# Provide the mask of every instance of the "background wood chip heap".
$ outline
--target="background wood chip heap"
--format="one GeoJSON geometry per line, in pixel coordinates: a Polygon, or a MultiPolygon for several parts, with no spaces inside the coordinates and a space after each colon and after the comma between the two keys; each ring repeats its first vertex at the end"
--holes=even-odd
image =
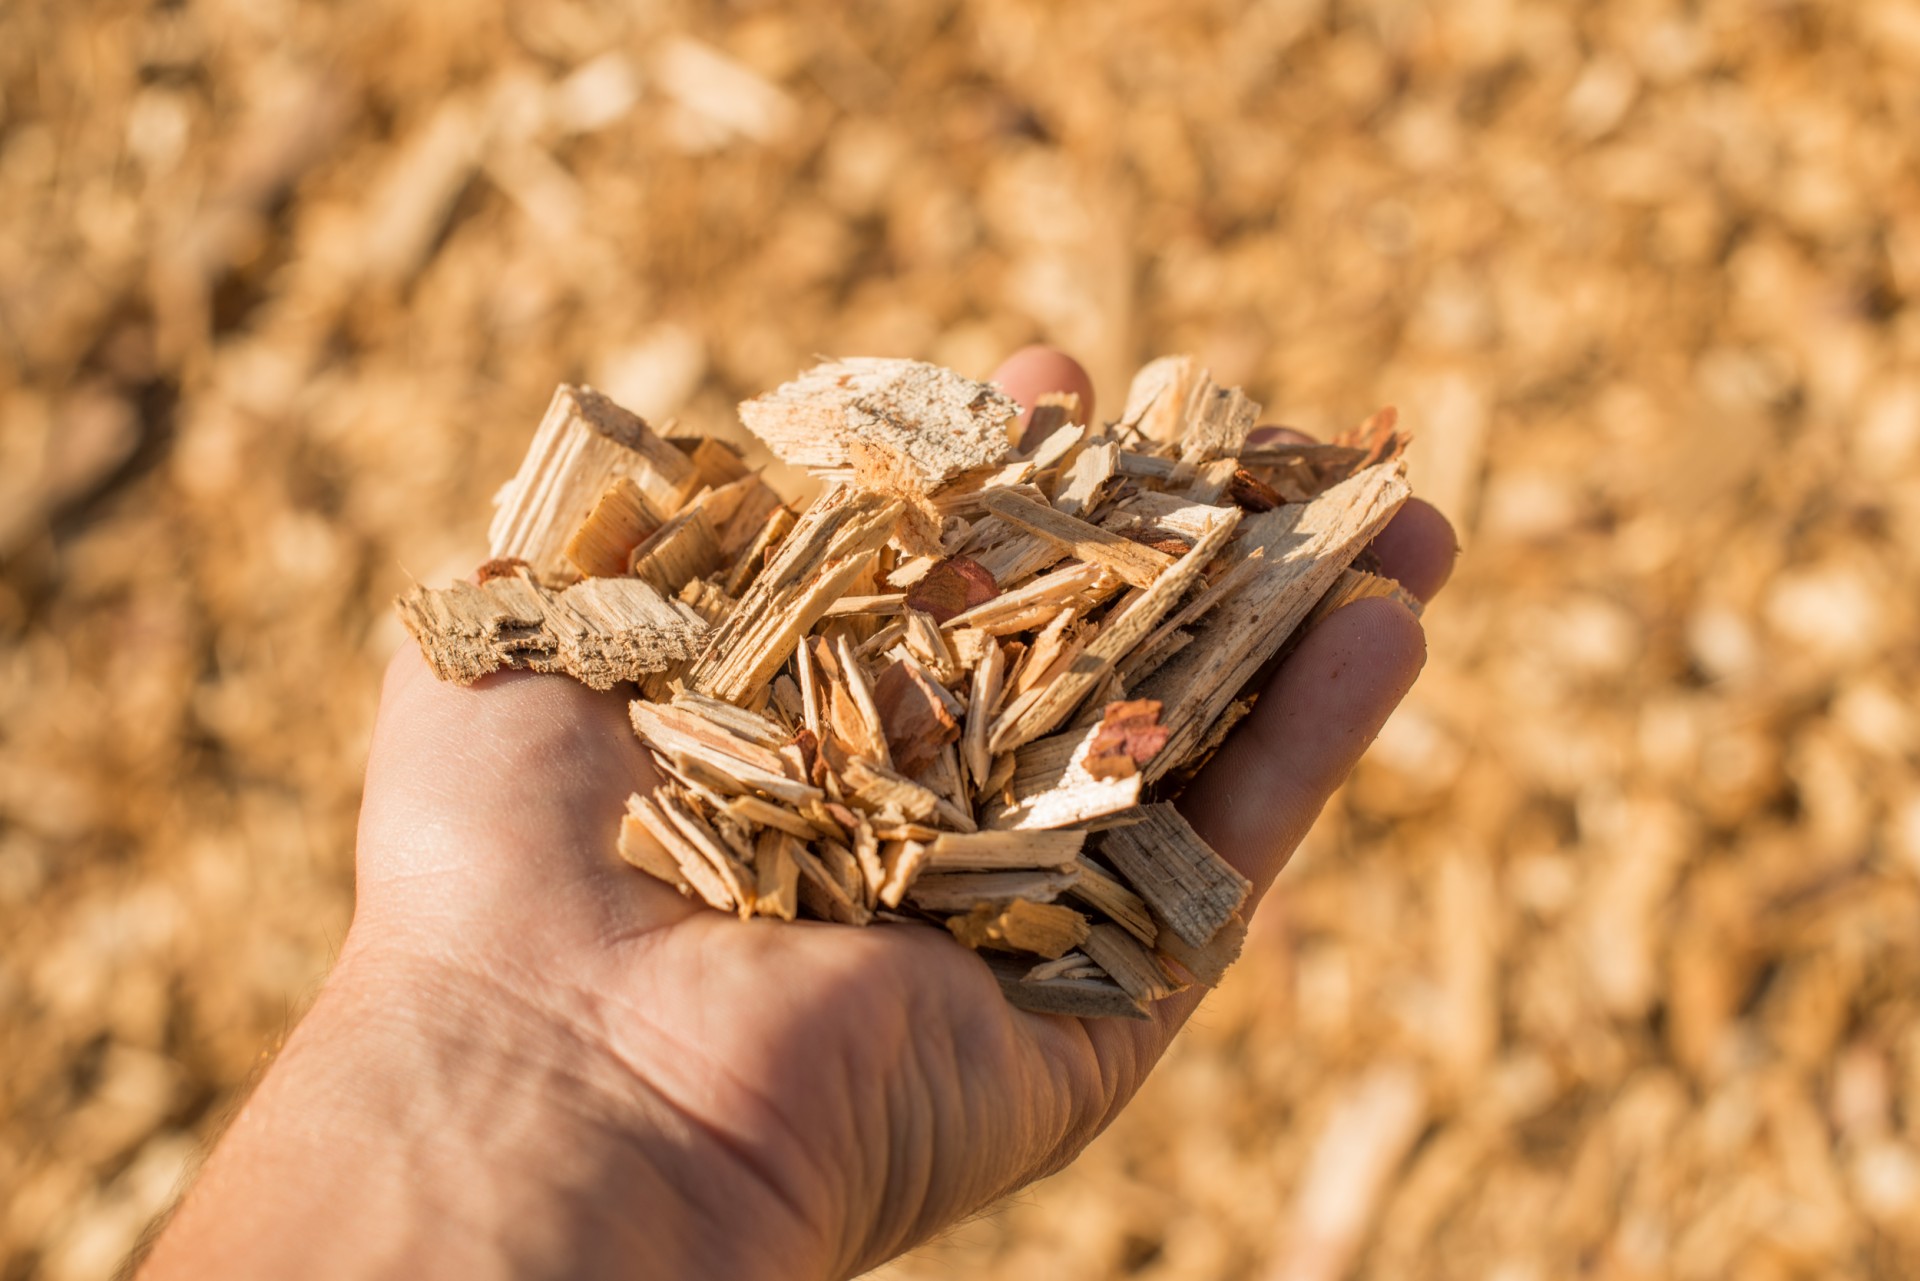
{"type": "Polygon", "coordinates": [[[1241,691],[1322,611],[1369,594],[1409,598],[1391,581],[1351,566],[1408,494],[1393,410],[1328,446],[1248,443],[1260,407],[1183,356],[1160,358],[1138,373],[1119,420],[1095,429],[1072,392],[1038,404],[1016,447],[1019,406],[996,388],[923,362],[866,358],[829,362],[742,407],[742,420],[778,456],[826,485],[797,517],[741,454],[708,436],[669,441],[591,388],[559,387],[516,478],[497,497],[490,558],[471,583],[407,592],[395,605],[438,676],[465,683],[503,667],[566,673],[598,689],[638,681],[631,724],[651,752],[661,786],[631,796],[617,848],[633,865],[724,912],[851,923],[933,921],[990,958],[1006,998],[1022,1008],[1061,1014],[1137,1017],[1192,978],[1214,985],[1241,949],[1248,884],[1168,802],[1258,695],[1241,691]]]}
{"type": "MultiPolygon", "coordinates": [[[[361,772],[382,666],[408,639],[389,602],[411,583],[463,579],[557,381],[593,385],[668,434],[732,426],[736,406],[834,351],[926,360],[981,379],[1023,342],[1054,341],[1088,364],[1108,420],[1149,356],[1181,350],[1266,405],[1267,419],[1328,437],[1382,403],[1417,411],[1408,475],[1457,524],[1468,553],[1426,624],[1430,659],[1418,684],[1252,921],[1243,953],[1132,1107],[1073,1167],[886,1273],[890,1278],[1776,1281],[1920,1275],[1920,212],[1920,27],[1912,0],[1114,0],[1073,6],[1036,0],[655,0],[78,0],[7,7],[0,69],[0,1279],[105,1281],[314,990],[347,926],[361,772]]],[[[608,509],[609,557],[642,520],[630,493],[608,509]]],[[[963,572],[933,584],[961,609],[986,585],[963,572]]]]}

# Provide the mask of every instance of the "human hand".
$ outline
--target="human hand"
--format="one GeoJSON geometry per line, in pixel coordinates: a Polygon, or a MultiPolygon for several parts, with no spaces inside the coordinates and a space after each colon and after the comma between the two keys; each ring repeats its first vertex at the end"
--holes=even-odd
{"type": "MultiPolygon", "coordinates": [[[[437,682],[410,648],[388,671],[359,831],[357,915],[333,977],[155,1253],[150,1275],[356,1275],[405,1270],[467,1276],[844,1276],[875,1265],[1071,1159],[1130,1099],[1202,995],[1197,989],[1155,1005],[1146,1023],[1036,1015],[1011,1008],[979,959],[937,930],[738,920],[694,905],[612,854],[626,795],[650,785],[648,758],[626,722],[625,699],[558,678],[507,672],[463,688],[437,682]]],[[[1263,892],[1417,673],[1425,652],[1418,622],[1396,602],[1369,599],[1336,611],[1299,643],[1245,721],[1180,802],[1196,829],[1263,892]]],[[[1424,600],[1440,588],[1452,564],[1453,533],[1435,510],[1410,502],[1375,543],[1384,571],[1424,600]]],[[[1048,390],[1092,391],[1077,364],[1033,348],[1003,365],[995,379],[1026,404],[1048,390]]]]}

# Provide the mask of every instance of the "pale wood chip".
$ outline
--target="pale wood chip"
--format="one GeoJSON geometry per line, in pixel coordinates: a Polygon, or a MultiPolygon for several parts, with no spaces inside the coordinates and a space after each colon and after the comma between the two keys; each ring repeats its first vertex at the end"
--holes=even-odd
{"type": "Polygon", "coordinates": [[[682,512],[662,525],[633,550],[629,570],[632,575],[648,582],[664,595],[674,595],[690,582],[715,574],[722,568],[721,553],[712,524],[705,512],[696,507],[682,512]]]}
{"type": "Polygon", "coordinates": [[[1156,1001],[1175,994],[1186,986],[1172,975],[1158,957],[1131,934],[1116,925],[1094,923],[1080,945],[1087,955],[1118,984],[1137,999],[1146,1002],[1156,1001]]]}
{"type": "Polygon", "coordinates": [[[542,586],[521,569],[478,584],[458,582],[445,589],[414,588],[394,601],[402,621],[439,679],[466,684],[502,667],[567,673],[599,690],[667,668],[689,656],[707,634],[707,626],[692,609],[667,600],[643,581],[612,578],[586,579],[557,593],[542,586]]]}
{"type": "Polygon", "coordinates": [[[772,392],[741,404],[741,421],[780,458],[793,465],[812,468],[864,467],[884,459],[916,476],[930,488],[972,469],[997,464],[1010,449],[1009,428],[1020,406],[995,388],[931,364],[897,359],[852,358],[824,363],[772,392]]]}
{"type": "Polygon", "coordinates": [[[1071,892],[1073,896],[1118,924],[1143,943],[1154,946],[1162,933],[1145,901],[1119,880],[1083,854],[1076,860],[1080,875],[1071,892]]]}
{"type": "MultiPolygon", "coordinates": [[[[761,567],[796,524],[798,520],[785,506],[779,506],[766,516],[751,542],[734,559],[725,584],[726,591],[731,596],[737,597],[750,586],[761,567]]],[[[728,553],[724,539],[721,544],[723,556],[728,553]]]]}
{"type": "Polygon", "coordinates": [[[885,872],[879,893],[879,901],[888,908],[898,908],[926,864],[929,847],[919,839],[884,840],[880,851],[885,872]]]}
{"type": "Polygon", "coordinates": [[[988,813],[986,827],[996,830],[1044,830],[1078,825],[1096,817],[1133,807],[1139,800],[1144,774],[1105,780],[1093,778],[1085,768],[1085,757],[1096,731],[1088,729],[1037,740],[1014,753],[1015,767],[1007,785],[1013,795],[1010,803],[988,813]]]}
{"type": "Polygon", "coordinates": [[[692,886],[681,873],[677,862],[670,851],[651,831],[646,820],[635,809],[635,803],[643,799],[636,796],[629,799],[629,811],[623,818],[617,848],[623,860],[642,871],[673,886],[684,895],[691,896],[694,892],[692,886]]]}
{"type": "Polygon", "coordinates": [[[792,852],[794,838],[782,830],[764,830],[757,836],[754,851],[755,889],[754,904],[756,914],[792,921],[796,918],[799,905],[798,887],[800,867],[792,852]]]}
{"type": "Polygon", "coordinates": [[[1087,834],[1079,831],[1005,831],[963,834],[940,833],[927,849],[926,866],[938,870],[965,869],[1060,869],[1077,865],[1087,834]]]}
{"type": "Polygon", "coordinates": [[[1003,907],[1017,900],[1039,903],[1051,902],[1073,886],[1078,878],[1078,868],[1065,870],[1008,870],[973,872],[923,872],[907,893],[907,900],[923,910],[942,913],[964,913],[983,903],[1003,907]]]}
{"type": "Polygon", "coordinates": [[[1155,779],[1184,762],[1243,686],[1279,648],[1351,560],[1383,526],[1410,493],[1398,463],[1366,470],[1309,503],[1294,504],[1245,518],[1234,552],[1241,558],[1262,550],[1267,566],[1195,626],[1196,641],[1140,682],[1133,695],[1161,700],[1164,720],[1172,732],[1168,746],[1147,770],[1155,779]]]}
{"type": "Polygon", "coordinates": [[[1089,935],[1089,921],[1079,913],[1062,905],[1017,899],[1003,907],[982,903],[962,915],[951,916],[945,924],[955,938],[975,951],[982,948],[1030,953],[1055,959],[1087,942],[1089,935]]]}
{"type": "Polygon", "coordinates": [[[1110,442],[1089,444],[1079,452],[1068,469],[1063,472],[1053,494],[1052,503],[1056,510],[1071,516],[1081,516],[1098,505],[1110,481],[1117,475],[1120,450],[1118,445],[1110,442]]]}
{"type": "Polygon", "coordinates": [[[684,482],[693,474],[693,467],[680,451],[651,431],[645,422],[590,387],[563,384],[557,389],[516,475],[495,497],[496,512],[489,530],[490,559],[515,558],[527,561],[536,577],[557,582],[574,576],[564,553],[567,541],[616,477],[633,480],[649,510],[649,521],[656,525],[676,510],[684,482]]]}
{"type": "Polygon", "coordinates": [[[1203,947],[1246,901],[1251,889],[1250,882],[1213,850],[1170,803],[1146,805],[1143,822],[1105,833],[1099,849],[1174,933],[1194,948],[1203,947]]]}
{"type": "Polygon", "coordinates": [[[569,537],[563,549],[565,557],[585,577],[611,577],[625,574],[634,548],[644,541],[660,523],[659,517],[646,502],[640,488],[629,476],[617,476],[608,484],[580,524],[569,537]]]}
{"type": "Polygon", "coordinates": [[[741,703],[763,686],[790,656],[799,641],[852,582],[867,569],[902,506],[897,498],[868,491],[841,489],[822,496],[802,518],[726,621],[714,630],[705,648],[688,673],[690,686],[730,702],[741,703]]]}
{"type": "Polygon", "coordinates": [[[986,506],[994,515],[1054,543],[1082,561],[1100,564],[1134,586],[1149,587],[1173,564],[1173,557],[1129,540],[1076,517],[1059,512],[1046,503],[1011,491],[995,491],[986,497],[986,506]]]}

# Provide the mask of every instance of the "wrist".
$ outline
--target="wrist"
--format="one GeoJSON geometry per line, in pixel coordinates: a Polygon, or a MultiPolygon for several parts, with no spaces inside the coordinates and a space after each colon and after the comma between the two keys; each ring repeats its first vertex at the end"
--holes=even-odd
{"type": "MultiPolygon", "coordinates": [[[[357,947],[352,939],[338,967],[256,1094],[245,1106],[155,1257],[154,1275],[167,1276],[172,1237],[191,1247],[199,1216],[229,1269],[210,1274],[349,1277],[378,1275],[632,1278],[806,1276],[788,1242],[778,1252],[757,1242],[752,1192],[725,1154],[568,1021],[464,970],[403,952],[357,947]]],[[[210,1256],[189,1251],[180,1275],[209,1275],[210,1256]]]]}

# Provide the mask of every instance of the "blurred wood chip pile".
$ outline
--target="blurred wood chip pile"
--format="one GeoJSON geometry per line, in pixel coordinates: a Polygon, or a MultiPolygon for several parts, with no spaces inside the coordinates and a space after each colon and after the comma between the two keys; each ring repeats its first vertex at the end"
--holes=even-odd
{"type": "Polygon", "coordinates": [[[1419,407],[1411,480],[1454,518],[1471,553],[1429,621],[1428,671],[1254,923],[1243,958],[1134,1109],[1072,1169],[890,1276],[1892,1278],[1920,1273],[1920,681],[1914,584],[1920,576],[1920,96],[1920,16],[1910,2],[1338,0],[900,3],[656,4],[100,2],[11,8],[0,48],[0,954],[0,1278],[107,1277],[322,973],[347,921],[358,775],[382,662],[405,638],[386,605],[408,582],[456,579],[557,378],[594,385],[649,420],[724,429],[736,404],[833,350],[926,359],[982,378],[1017,344],[1044,337],[1079,354],[1108,398],[1150,353],[1188,350],[1283,422],[1325,436],[1383,402],[1419,407]]]}
{"type": "Polygon", "coordinates": [[[1170,802],[1251,705],[1240,693],[1322,614],[1366,595],[1415,599],[1355,562],[1408,496],[1392,410],[1325,446],[1250,440],[1261,409],[1236,388],[1220,388],[1190,355],[1155,359],[1135,376],[1120,418],[1096,429],[1074,392],[1042,397],[1022,429],[1018,403],[993,386],[921,361],[864,357],[826,362],[739,409],[756,439],[825,487],[797,515],[740,453],[706,435],[669,440],[592,388],[560,386],[515,477],[496,495],[489,558],[471,581],[409,590],[395,606],[437,677],[465,684],[505,667],[566,674],[600,690],[637,682],[630,722],[652,758],[660,786],[631,796],[616,847],[629,863],[710,907],[748,917],[941,926],[988,961],[1010,1003],[1037,1012],[1146,1019],[1148,1005],[1198,982],[1212,987],[1241,952],[1250,884],[1195,832],[1170,802]]]}

